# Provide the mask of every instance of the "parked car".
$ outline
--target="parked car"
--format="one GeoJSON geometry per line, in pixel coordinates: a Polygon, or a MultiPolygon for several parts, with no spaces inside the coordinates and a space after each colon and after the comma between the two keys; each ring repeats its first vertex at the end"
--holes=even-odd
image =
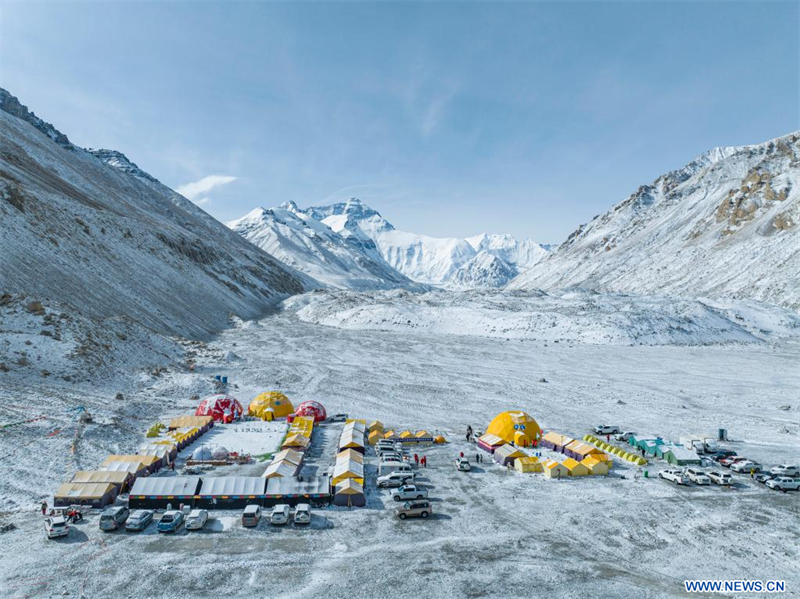
{"type": "Polygon", "coordinates": [[[100,531],[112,531],[122,527],[128,518],[129,514],[128,508],[123,506],[116,506],[105,509],[101,514],[99,524],[100,531]]]}
{"type": "Polygon", "coordinates": [[[455,459],[455,466],[458,471],[462,471],[466,472],[471,470],[471,465],[467,458],[459,457],[455,459]]]}
{"type": "Polygon", "coordinates": [[[208,521],[209,517],[208,511],[204,509],[193,509],[186,518],[185,526],[187,530],[202,530],[208,521]]]}
{"type": "Polygon", "coordinates": [[[712,471],[707,474],[708,478],[714,483],[718,485],[727,486],[732,485],[733,481],[732,477],[729,473],[725,472],[712,471]]]}
{"type": "Polygon", "coordinates": [[[730,450],[719,450],[714,452],[709,456],[713,461],[718,462],[725,458],[733,457],[737,456],[737,452],[730,450]]]}
{"type": "Polygon", "coordinates": [[[720,465],[729,468],[734,464],[738,462],[748,459],[742,456],[735,455],[719,460],[720,465]]]}
{"type": "Polygon", "coordinates": [[[408,481],[413,481],[416,475],[412,472],[396,472],[394,471],[377,478],[377,486],[380,488],[400,487],[408,481]]]}
{"type": "Polygon", "coordinates": [[[298,504],[295,510],[293,520],[295,525],[309,525],[311,522],[311,510],[309,504],[298,504]]]}
{"type": "Polygon", "coordinates": [[[404,456],[398,453],[394,452],[388,452],[380,454],[380,463],[389,462],[398,462],[402,463],[404,460],[404,456]]]}
{"type": "Polygon", "coordinates": [[[428,497],[428,491],[415,485],[403,485],[392,493],[392,498],[396,501],[415,499],[422,499],[428,497]]]}
{"type": "Polygon", "coordinates": [[[290,510],[288,504],[279,504],[274,506],[270,514],[270,523],[273,525],[284,525],[288,523],[289,519],[290,510]]]}
{"type": "Polygon", "coordinates": [[[348,416],[347,414],[335,414],[335,415],[328,417],[327,421],[332,423],[335,422],[344,422],[347,420],[348,416]]]}
{"type": "Polygon", "coordinates": [[[616,437],[617,440],[627,442],[632,437],[636,435],[636,433],[632,431],[627,431],[625,432],[619,433],[616,437]]]}
{"type": "Polygon", "coordinates": [[[751,460],[742,460],[732,464],[730,468],[734,471],[738,473],[749,473],[754,472],[756,473],[761,472],[763,466],[751,460]]]}
{"type": "Polygon", "coordinates": [[[606,435],[614,434],[618,434],[622,432],[618,426],[608,425],[599,425],[594,428],[595,434],[606,435]]]}
{"type": "Polygon", "coordinates": [[[166,511],[157,525],[158,533],[177,532],[184,522],[184,516],[183,512],[176,510],[166,511]]]}
{"type": "Polygon", "coordinates": [[[800,490],[800,480],[795,479],[787,476],[778,476],[766,482],[766,486],[772,489],[784,491],[793,490],[800,490]]]}
{"type": "Polygon", "coordinates": [[[143,531],[149,526],[153,519],[154,512],[150,510],[135,510],[130,515],[125,526],[126,530],[131,531],[143,531]]]}
{"type": "Polygon", "coordinates": [[[378,469],[378,473],[379,477],[383,476],[386,474],[394,472],[399,473],[412,474],[413,472],[411,465],[407,462],[388,461],[390,462],[380,462],[378,469]]]}
{"type": "Polygon", "coordinates": [[[800,473],[800,468],[795,465],[782,464],[772,467],[769,472],[774,475],[778,476],[797,477],[800,473]]]}
{"type": "Polygon", "coordinates": [[[710,485],[711,481],[705,472],[699,469],[695,468],[688,468],[685,470],[685,474],[691,482],[700,485],[710,485]]]}
{"type": "Polygon", "coordinates": [[[756,474],[753,479],[757,482],[764,484],[768,481],[775,477],[775,475],[768,473],[762,473],[756,474]]]}
{"type": "Polygon", "coordinates": [[[688,477],[680,470],[674,469],[667,469],[659,472],[658,477],[675,483],[679,485],[688,485],[689,481],[688,477]]]}
{"type": "Polygon", "coordinates": [[[418,500],[405,503],[403,506],[396,508],[395,512],[398,517],[403,520],[409,517],[415,517],[428,518],[433,512],[432,507],[430,502],[426,500],[418,500]]]}
{"type": "Polygon", "coordinates": [[[247,505],[244,510],[242,515],[241,522],[243,527],[257,527],[262,516],[262,511],[260,506],[254,505],[247,505]]]}
{"type": "Polygon", "coordinates": [[[44,526],[47,538],[51,539],[68,536],[70,528],[63,516],[55,516],[47,518],[44,522],[44,526]]]}

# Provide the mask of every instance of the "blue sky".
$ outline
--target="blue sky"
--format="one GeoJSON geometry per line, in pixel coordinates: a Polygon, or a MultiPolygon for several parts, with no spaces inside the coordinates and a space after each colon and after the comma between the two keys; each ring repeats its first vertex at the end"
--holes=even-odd
{"type": "Polygon", "coordinates": [[[357,196],[383,213],[397,228],[439,236],[465,236],[483,232],[506,232],[544,242],[560,242],[575,228],[665,172],[715,146],[757,143],[800,128],[798,2],[662,2],[368,3],[364,2],[74,3],[3,3],[0,19],[0,84],[82,146],[115,148],[172,188],[182,188],[215,217],[229,221],[260,205],[268,207],[291,199],[304,206],[357,196]]]}

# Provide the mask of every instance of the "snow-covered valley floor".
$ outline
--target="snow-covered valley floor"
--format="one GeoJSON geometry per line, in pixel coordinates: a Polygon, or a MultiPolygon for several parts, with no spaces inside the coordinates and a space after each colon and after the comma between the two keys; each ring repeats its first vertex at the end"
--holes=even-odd
{"type": "MultiPolygon", "coordinates": [[[[399,328],[384,331],[321,325],[302,319],[293,308],[258,322],[240,323],[197,352],[195,371],[173,368],[156,378],[132,372],[92,387],[29,377],[5,380],[4,423],[26,403],[37,403],[50,419],[13,427],[0,435],[2,461],[0,526],[13,528],[1,534],[0,597],[19,597],[141,597],[399,598],[414,597],[683,597],[683,579],[785,579],[789,596],[800,592],[800,505],[797,494],[774,493],[738,474],[736,488],[678,488],[655,478],[634,477],[634,468],[617,463],[610,477],[552,481],[537,475],[517,475],[489,462],[471,473],[456,473],[451,460],[459,451],[476,452],[462,440],[466,424],[482,429],[497,412],[514,408],[528,411],[544,428],[582,437],[594,424],[607,423],[677,439],[681,434],[728,428],[734,450],[771,465],[800,458],[800,342],[788,333],[761,341],[715,345],[632,345],[599,341],[512,339],[399,328]],[[106,454],[134,450],[155,418],[192,411],[191,395],[210,393],[213,374],[226,374],[238,388],[231,390],[244,403],[264,389],[282,389],[295,402],[316,398],[331,412],[379,420],[391,426],[444,432],[453,443],[429,451],[430,467],[422,480],[430,485],[436,516],[428,521],[397,521],[390,511],[396,505],[375,488],[375,457],[368,466],[367,508],[315,510],[313,527],[241,529],[233,512],[217,514],[219,522],[203,533],[155,534],[101,533],[93,516],[65,541],[46,541],[35,505],[78,468],[94,468],[106,454]],[[64,410],[80,401],[100,424],[86,425],[72,454],[75,427],[64,410]],[[124,391],[125,400],[114,400],[115,391],[124,391]]],[[[365,299],[341,296],[343,309],[365,299]]]]}

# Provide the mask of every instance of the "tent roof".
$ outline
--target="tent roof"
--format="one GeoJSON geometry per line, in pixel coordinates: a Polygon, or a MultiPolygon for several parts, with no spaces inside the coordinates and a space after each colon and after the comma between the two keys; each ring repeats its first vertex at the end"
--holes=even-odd
{"type": "Polygon", "coordinates": [[[558,467],[560,467],[565,468],[564,464],[551,460],[549,460],[544,463],[544,468],[552,469],[558,467]]]}
{"type": "Polygon", "coordinates": [[[580,462],[579,462],[572,458],[568,458],[563,461],[563,466],[570,470],[580,465],[580,462]]]}
{"type": "Polygon", "coordinates": [[[497,446],[506,444],[505,440],[498,436],[493,434],[485,434],[478,439],[486,444],[492,446],[497,446]]]}
{"type": "Polygon", "coordinates": [[[83,484],[90,483],[100,483],[123,484],[131,477],[131,473],[127,471],[77,471],[73,476],[71,483],[79,483],[83,484]]]}
{"type": "Polygon", "coordinates": [[[171,420],[168,426],[171,429],[185,427],[203,427],[214,421],[212,416],[180,416],[171,420]]]}
{"type": "Polygon", "coordinates": [[[265,494],[266,482],[264,478],[260,477],[228,476],[224,477],[209,477],[203,478],[199,492],[197,494],[203,496],[220,496],[261,495],[265,494]]]}
{"type": "Polygon", "coordinates": [[[277,476],[294,476],[297,472],[299,465],[286,460],[282,460],[278,461],[272,461],[262,476],[262,478],[277,476]]]}
{"type": "Polygon", "coordinates": [[[110,483],[63,483],[54,495],[54,498],[68,498],[91,499],[98,499],[103,497],[107,494],[115,489],[114,485],[110,483]]]}
{"type": "Polygon", "coordinates": [[[344,459],[351,459],[355,461],[363,464],[364,458],[363,454],[353,449],[348,448],[342,450],[337,454],[336,459],[337,462],[344,459]]]}
{"type": "Polygon", "coordinates": [[[363,494],[364,492],[363,486],[353,479],[349,478],[341,482],[335,486],[335,494],[363,494]]]}
{"type": "Polygon", "coordinates": [[[112,461],[114,462],[104,463],[97,469],[103,471],[122,471],[134,474],[144,471],[147,467],[141,462],[119,461],[112,461]]]}
{"type": "Polygon", "coordinates": [[[148,496],[196,495],[201,483],[200,477],[192,476],[186,476],[164,477],[153,476],[144,478],[137,478],[129,495],[135,496],[139,495],[148,496]]]}
{"type": "Polygon", "coordinates": [[[285,496],[330,495],[330,479],[326,476],[315,476],[307,477],[288,477],[270,478],[267,483],[266,492],[267,496],[285,496]]]}
{"type": "Polygon", "coordinates": [[[282,448],[293,447],[307,447],[310,442],[310,438],[300,435],[296,434],[288,437],[283,443],[282,448]]]}
{"type": "Polygon", "coordinates": [[[160,458],[150,455],[111,455],[106,458],[102,464],[103,465],[113,462],[139,462],[148,466],[158,462],[160,458]]]}
{"type": "Polygon", "coordinates": [[[586,456],[585,455],[601,453],[603,451],[593,445],[578,440],[574,440],[566,446],[573,452],[586,456]]]}
{"type": "Polygon", "coordinates": [[[681,460],[685,460],[689,459],[696,460],[700,459],[696,451],[687,449],[683,447],[677,446],[672,446],[666,453],[671,453],[677,459],[681,460]]]}
{"type": "Polygon", "coordinates": [[[335,478],[347,474],[351,474],[358,478],[363,478],[364,474],[364,465],[353,460],[346,460],[339,460],[335,463],[333,476],[335,478]]]}
{"type": "Polygon", "coordinates": [[[299,465],[303,462],[303,453],[292,449],[288,448],[280,451],[275,454],[272,459],[272,463],[282,461],[287,461],[299,465]]]}
{"type": "Polygon", "coordinates": [[[513,458],[527,457],[527,454],[515,447],[509,444],[505,444],[497,448],[494,453],[495,455],[499,455],[506,458],[515,457],[513,458]]]}
{"type": "Polygon", "coordinates": [[[524,464],[531,464],[536,463],[540,460],[537,457],[533,456],[526,456],[522,457],[518,457],[516,461],[521,463],[524,464]]]}
{"type": "Polygon", "coordinates": [[[339,448],[352,447],[364,447],[364,435],[360,432],[352,429],[343,431],[339,443],[339,448]]]}

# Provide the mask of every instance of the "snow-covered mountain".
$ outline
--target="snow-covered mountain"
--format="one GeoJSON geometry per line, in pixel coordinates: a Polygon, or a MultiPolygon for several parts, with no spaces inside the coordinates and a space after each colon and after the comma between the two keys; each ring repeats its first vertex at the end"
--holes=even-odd
{"type": "Polygon", "coordinates": [[[498,277],[502,271],[510,278],[523,269],[531,267],[548,254],[546,247],[527,240],[519,241],[509,235],[480,235],[466,239],[454,238],[436,238],[397,230],[376,211],[357,199],[353,198],[347,201],[327,206],[311,207],[308,212],[335,231],[347,236],[372,240],[387,263],[411,279],[425,284],[485,287],[493,287],[508,282],[498,277]],[[480,253],[488,255],[479,258],[480,253]]]}
{"type": "Polygon", "coordinates": [[[718,148],[703,154],[682,168],[671,172],[640,188],[628,198],[575,231],[545,259],[521,274],[509,285],[510,289],[581,287],[590,289],[697,297],[750,298],[799,309],[800,302],[800,131],[759,145],[718,148]]]}
{"type": "Polygon", "coordinates": [[[230,228],[283,262],[309,275],[325,286],[343,289],[381,289],[413,286],[412,281],[387,264],[378,251],[373,241],[367,237],[347,234],[341,235],[313,216],[311,212],[300,210],[295,203],[289,202],[272,209],[258,208],[240,219],[227,223],[230,228]]]}
{"type": "Polygon", "coordinates": [[[109,150],[87,151],[72,144],[64,134],[32,113],[7,91],[0,89],[0,213],[3,222],[0,244],[2,259],[2,292],[34,303],[36,313],[46,314],[49,305],[99,323],[105,319],[123,319],[160,334],[203,336],[226,327],[232,314],[248,320],[262,315],[283,298],[311,287],[309,278],[286,267],[202,211],[197,206],[136,167],[123,154],[109,150]]]}

